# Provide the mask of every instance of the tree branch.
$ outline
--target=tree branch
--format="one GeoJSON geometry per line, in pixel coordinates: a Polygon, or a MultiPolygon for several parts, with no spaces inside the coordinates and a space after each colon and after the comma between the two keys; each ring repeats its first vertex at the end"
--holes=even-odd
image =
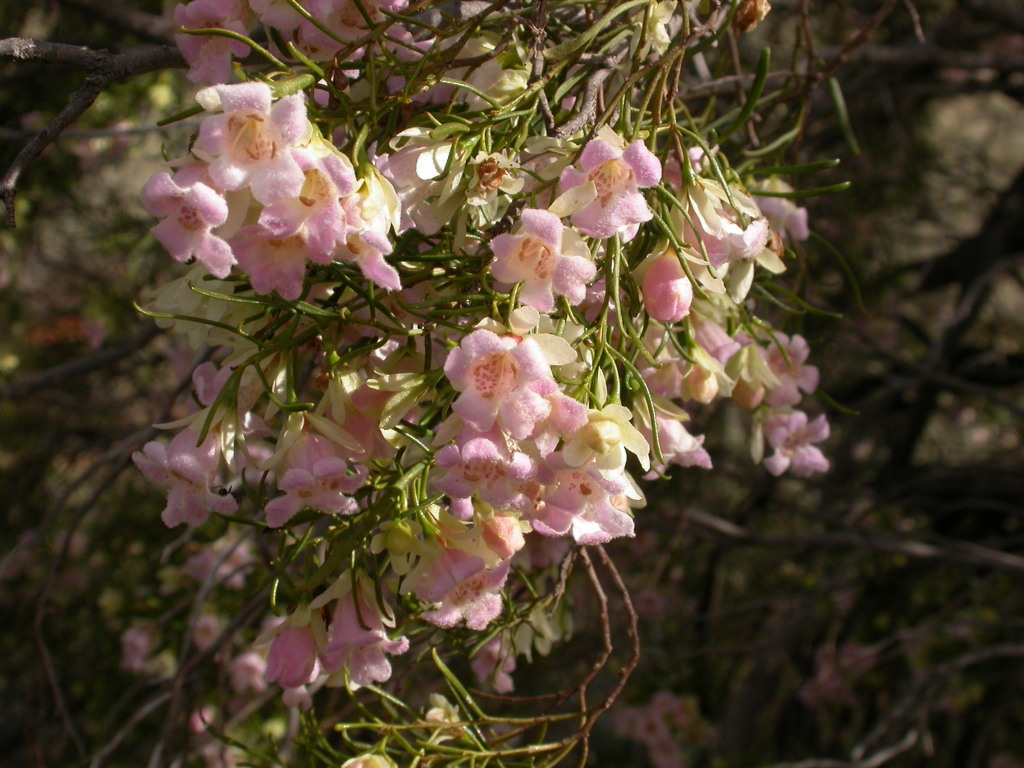
{"type": "Polygon", "coordinates": [[[89,356],[72,360],[44,371],[31,377],[0,386],[0,400],[15,400],[27,397],[39,389],[58,384],[108,366],[132,354],[145,346],[162,331],[154,324],[147,324],[128,340],[119,345],[100,350],[89,356]]]}
{"type": "Polygon", "coordinates": [[[0,39],[0,60],[23,62],[40,62],[74,67],[87,72],[84,84],[71,97],[65,108],[20,151],[0,181],[0,196],[7,210],[6,223],[9,228],[15,228],[15,207],[16,185],[20,175],[65,129],[76,121],[92,104],[100,94],[113,84],[135,76],[162,69],[184,67],[186,62],[177,48],[169,46],[117,54],[85,47],[20,38],[0,39]]]}
{"type": "MultiPolygon", "coordinates": [[[[868,44],[850,54],[847,61],[851,63],[864,63],[888,67],[912,68],[921,67],[948,68],[969,70],[990,69],[1007,72],[1024,71],[1024,55],[980,50],[962,50],[929,43],[920,44],[916,43],[907,45],[868,44]]],[[[831,57],[839,56],[841,48],[824,49],[824,55],[831,57]]]]}
{"type": "Polygon", "coordinates": [[[714,515],[696,510],[688,510],[686,514],[689,521],[697,527],[738,543],[750,545],[834,547],[843,548],[860,548],[910,557],[923,560],[937,560],[998,569],[1010,572],[1024,574],[1024,557],[967,542],[953,541],[934,543],[917,540],[869,536],[852,531],[839,531],[781,536],[762,535],[714,515]]]}
{"type": "Polygon", "coordinates": [[[60,0],[63,4],[99,17],[111,24],[157,42],[168,42],[175,25],[170,15],[158,15],[147,13],[119,0],[60,0]]]}

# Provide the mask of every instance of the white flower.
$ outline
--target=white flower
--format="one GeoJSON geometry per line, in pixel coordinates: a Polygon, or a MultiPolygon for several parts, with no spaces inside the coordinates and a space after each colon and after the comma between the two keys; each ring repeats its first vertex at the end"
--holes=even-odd
{"type": "Polygon", "coordinates": [[[604,476],[617,475],[625,468],[627,449],[636,455],[645,471],[650,469],[649,452],[649,443],[631,423],[632,415],[629,409],[617,404],[609,404],[600,410],[590,409],[588,416],[588,424],[581,428],[563,447],[563,456],[567,464],[574,467],[579,467],[593,460],[604,476]]]}

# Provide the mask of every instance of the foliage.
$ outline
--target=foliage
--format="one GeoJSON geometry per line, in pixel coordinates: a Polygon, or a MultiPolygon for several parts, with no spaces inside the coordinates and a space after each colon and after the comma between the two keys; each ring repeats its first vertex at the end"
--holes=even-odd
{"type": "MultiPolygon", "coordinates": [[[[35,656],[64,733],[99,764],[136,752],[159,762],[189,753],[216,762],[339,764],[374,751],[378,761],[456,763],[472,754],[508,764],[584,760],[588,734],[594,761],[644,759],[631,745],[644,744],[656,766],[717,759],[735,764],[828,753],[871,764],[932,754],[950,766],[1015,752],[1011,728],[942,729],[948,711],[973,719],[997,702],[1001,724],[1016,721],[1005,678],[986,665],[1020,655],[1012,624],[993,615],[992,605],[1012,612],[1014,476],[1005,451],[994,451],[983,465],[935,472],[952,442],[942,432],[949,388],[972,396],[998,430],[1017,405],[974,377],[1005,374],[1015,351],[992,364],[966,341],[993,285],[961,272],[960,310],[937,336],[927,363],[904,361],[931,333],[907,318],[907,345],[891,347],[885,314],[849,322],[858,342],[818,321],[816,305],[856,313],[854,269],[869,300],[891,290],[850,239],[842,257],[824,241],[789,230],[785,283],[733,250],[715,265],[716,231],[686,239],[709,188],[741,232],[760,216],[746,192],[792,192],[765,177],[784,175],[798,188],[834,191],[843,177],[808,184],[806,172],[828,175],[829,136],[867,147],[858,89],[847,84],[844,111],[824,78],[857,52],[818,52],[825,64],[772,75],[766,54],[738,91],[730,72],[762,35],[793,29],[777,9],[755,33],[729,29],[730,8],[700,8],[665,55],[642,59],[643,32],[590,20],[576,7],[516,11],[535,22],[516,30],[499,9],[489,41],[504,51],[468,63],[439,43],[425,55],[468,67],[451,101],[411,108],[413,96],[443,71],[381,44],[341,76],[331,60],[295,62],[287,74],[260,58],[246,59],[247,77],[265,76],[279,98],[323,73],[322,100],[308,99],[314,128],[350,157],[355,186],[337,199],[391,182],[417,221],[391,226],[386,257],[404,289],[390,294],[392,273],[363,265],[346,238],[332,260],[303,267],[301,289],[248,265],[210,281],[212,256],[176,284],[189,312],[156,295],[142,304],[191,337],[192,349],[161,333],[154,348],[179,362],[179,373],[155,378],[144,361],[97,383],[89,413],[31,394],[77,372],[58,367],[49,379],[14,378],[4,395],[28,405],[3,411],[5,434],[52,422],[49,445],[11,454],[14,528],[25,532],[4,563],[4,574],[34,620],[32,648],[10,646],[15,665],[35,656]],[[456,542],[495,575],[517,536],[506,526],[497,552],[482,535],[498,516],[526,520],[530,542],[547,520],[482,486],[472,488],[474,513],[461,521],[444,510],[461,492],[450,478],[471,441],[440,425],[453,410],[482,438],[486,419],[535,439],[516,417],[469,403],[456,363],[480,318],[494,338],[554,335],[541,349],[554,359],[558,392],[590,408],[640,457],[645,451],[624,427],[635,422],[654,463],[667,463],[665,414],[702,435],[715,470],[690,469],[645,488],[649,505],[636,511],[637,540],[604,548],[585,532],[561,531],[581,545],[537,571],[536,555],[511,567],[499,615],[462,613],[469,627],[452,626],[426,567],[456,542]],[[817,348],[852,350],[822,358],[827,391],[844,404],[879,415],[842,430],[833,473],[823,482],[753,478],[745,457],[752,425],[772,431],[812,385],[798,330],[817,348]],[[615,148],[607,120],[627,147],[640,138],[668,172],[640,195],[652,218],[603,230],[570,195],[573,176],[529,168],[531,136],[552,135],[555,163],[583,169],[593,136],[615,148]],[[159,508],[125,468],[129,454],[152,437],[146,403],[158,391],[167,405],[158,420],[191,424],[192,438],[163,449],[204,466],[203,501],[221,513],[173,542],[152,521],[159,508]],[[264,659],[250,650],[268,602],[290,618],[263,640],[317,624],[320,607],[335,606],[319,655],[345,648],[347,661],[307,714],[297,685],[280,705],[260,675],[264,659]],[[584,284],[603,276],[606,293],[577,299],[571,283],[551,301],[529,281],[500,283],[502,252],[543,231],[522,212],[552,210],[583,232],[584,284]],[[287,473],[329,458],[344,462],[334,508],[293,512],[287,473]],[[67,685],[76,644],[62,642],[77,625],[81,642],[98,642],[97,678],[119,679],[117,637],[143,683],[120,694],[116,685],[67,685]],[[250,454],[226,475],[194,453],[247,411],[235,399],[245,392],[276,433],[219,441],[212,455],[250,454]],[[368,644],[340,637],[346,606],[349,628],[387,647],[402,675],[355,690],[352,652],[368,644]],[[490,660],[490,684],[503,689],[511,653],[519,654],[518,699],[474,689],[467,656],[490,660]],[[645,647],[637,677],[610,728],[596,722],[635,663],[633,601],[645,647]],[[708,309],[739,350],[716,362],[695,323],[708,309]],[[717,362],[716,391],[663,388],[656,372],[672,369],[681,380],[717,362]],[[346,430],[375,406],[387,424],[369,447],[346,430]],[[494,198],[468,208],[474,175],[499,181],[494,198]],[[110,426],[138,432],[109,451],[92,436],[110,426]],[[1001,521],[993,529],[969,522],[977,497],[1001,521]],[[201,362],[192,402],[178,378],[201,362]],[[499,62],[499,84],[474,78],[489,60],[499,62]],[[644,280],[669,245],[684,259],[659,262],[658,281],[644,280]],[[740,57],[706,44],[719,30],[740,57]],[[360,403],[339,419],[337,407],[362,387],[360,403]],[[221,322],[213,336],[180,314],[221,322]],[[979,490],[954,503],[956,477],[979,490]],[[681,287],[661,303],[656,288],[667,283],[681,287]],[[52,450],[71,425],[76,443],[52,450]],[[721,266],[724,292],[708,297],[721,266]],[[913,409],[899,405],[907,392],[921,398],[913,409]],[[422,156],[434,163],[427,179],[419,175],[422,156]],[[394,168],[411,156],[414,177],[394,168]],[[635,55],[608,62],[633,42],[635,55]],[[157,552],[159,579],[144,554],[157,552]],[[950,507],[936,517],[938,493],[950,507]]],[[[20,341],[8,351],[10,371],[51,366],[85,341],[76,329],[64,346],[20,341]]],[[[482,10],[423,22],[466,44],[492,23],[482,10]]],[[[153,331],[142,331],[84,367],[82,375],[152,345],[153,331]]],[[[152,223],[140,216],[108,223],[118,235],[100,245],[116,253],[152,223]]],[[[617,451],[591,441],[582,461],[606,460],[614,482],[626,483],[617,451]]],[[[138,285],[153,281],[156,251],[149,237],[135,255],[138,285]]],[[[824,204],[821,227],[839,241],[847,213],[824,204]]],[[[289,29],[256,42],[286,60],[289,29]]],[[[983,234],[1014,210],[1013,190],[997,204],[983,234]]],[[[597,525],[601,542],[627,531],[624,517],[597,525]]],[[[933,267],[930,286],[949,284],[953,255],[933,267]]],[[[643,21],[672,10],[640,4],[621,11],[643,21]]],[[[250,206],[250,224],[276,203],[228,200],[228,207],[250,206]]],[[[53,309],[21,303],[8,311],[53,319],[53,309]]],[[[807,50],[812,19],[805,17],[793,61],[807,50]]],[[[103,319],[123,311],[99,290],[103,319]]],[[[572,454],[573,431],[565,431],[558,452],[572,454]]],[[[852,24],[877,34],[881,16],[852,24]]],[[[372,222],[345,230],[365,241],[372,222]]],[[[828,38],[827,20],[813,19],[815,34],[828,38]]],[[[538,464],[544,447],[518,451],[538,464]]],[[[216,234],[241,253],[230,229],[216,234]]],[[[147,80],[125,100],[153,92],[147,80]]],[[[148,206],[161,212],[151,181],[148,206]]]]}

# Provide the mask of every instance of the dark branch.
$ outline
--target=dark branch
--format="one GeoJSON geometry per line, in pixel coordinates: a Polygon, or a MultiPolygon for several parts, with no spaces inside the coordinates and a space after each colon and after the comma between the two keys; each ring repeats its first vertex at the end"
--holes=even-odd
{"type": "Polygon", "coordinates": [[[0,39],[0,59],[22,62],[41,62],[74,67],[87,72],[85,82],[72,96],[65,108],[20,151],[0,181],[0,194],[7,211],[6,224],[12,229],[15,225],[15,208],[16,184],[22,172],[68,127],[86,111],[100,94],[113,84],[138,75],[160,70],[186,66],[178,48],[165,46],[119,54],[77,46],[19,38],[0,39]]]}
{"type": "Polygon", "coordinates": [[[687,513],[688,520],[696,527],[739,544],[777,546],[846,548],[870,550],[905,556],[916,559],[942,561],[982,567],[987,567],[1014,573],[1024,573],[1024,557],[963,541],[947,541],[936,543],[892,537],[870,536],[853,531],[837,531],[818,533],[773,536],[761,534],[714,515],[690,509],[687,513]]]}
{"type": "Polygon", "coordinates": [[[157,42],[169,42],[174,24],[170,15],[157,15],[147,13],[118,0],[62,0],[63,4],[96,16],[113,25],[157,42]]]}
{"type": "Polygon", "coordinates": [[[131,338],[119,345],[100,350],[90,356],[73,360],[42,372],[34,376],[0,386],[0,400],[15,400],[27,397],[40,389],[78,378],[86,374],[106,367],[132,354],[142,348],[161,332],[157,326],[148,324],[131,338]]]}
{"type": "MultiPolygon", "coordinates": [[[[897,45],[872,44],[864,46],[850,55],[848,61],[852,63],[864,63],[888,67],[911,68],[926,67],[970,70],[991,69],[1006,72],[1024,71],[1024,55],[991,51],[953,49],[930,43],[925,44],[897,45]]],[[[825,55],[838,55],[840,49],[824,49],[825,55]]]]}

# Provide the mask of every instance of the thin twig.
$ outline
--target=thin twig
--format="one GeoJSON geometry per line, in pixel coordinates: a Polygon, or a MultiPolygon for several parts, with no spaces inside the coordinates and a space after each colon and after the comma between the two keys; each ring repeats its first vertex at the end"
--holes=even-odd
{"type": "Polygon", "coordinates": [[[154,41],[166,41],[170,39],[171,33],[175,26],[171,14],[159,15],[147,13],[119,0],[61,0],[61,3],[87,12],[123,29],[148,38],[154,41]]]}
{"type": "Polygon", "coordinates": [[[747,545],[835,547],[844,548],[859,548],[901,555],[921,560],[936,560],[997,569],[1009,572],[1024,574],[1024,557],[967,542],[955,541],[932,543],[917,540],[875,537],[851,531],[844,531],[778,536],[763,535],[711,514],[696,510],[688,510],[686,514],[691,523],[700,528],[736,542],[747,545]]]}
{"type": "Polygon", "coordinates": [[[0,400],[16,400],[28,397],[41,389],[75,380],[89,373],[103,369],[143,348],[154,338],[162,332],[157,326],[148,323],[133,336],[121,344],[100,350],[88,356],[72,360],[41,372],[27,378],[0,386],[0,400]]]}
{"type": "Polygon", "coordinates": [[[0,180],[0,196],[6,208],[6,225],[12,229],[16,226],[15,212],[16,183],[21,174],[61,133],[78,119],[106,89],[115,83],[143,74],[168,68],[185,67],[184,57],[177,48],[169,46],[117,54],[85,47],[20,38],[0,39],[0,59],[21,62],[38,62],[75,67],[87,72],[84,84],[73,94],[65,107],[54,119],[23,147],[0,180]]]}

